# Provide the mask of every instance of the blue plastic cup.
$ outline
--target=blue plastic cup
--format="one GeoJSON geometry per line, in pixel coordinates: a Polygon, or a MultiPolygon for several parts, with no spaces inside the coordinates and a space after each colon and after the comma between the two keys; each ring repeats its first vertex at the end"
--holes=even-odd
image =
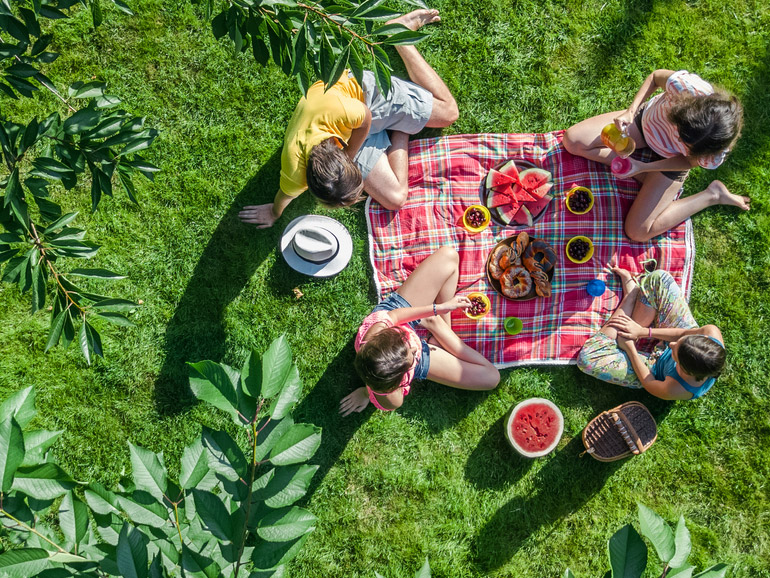
{"type": "Polygon", "coordinates": [[[598,279],[593,279],[586,285],[586,289],[589,294],[594,297],[598,297],[604,294],[606,287],[605,283],[598,279]]]}

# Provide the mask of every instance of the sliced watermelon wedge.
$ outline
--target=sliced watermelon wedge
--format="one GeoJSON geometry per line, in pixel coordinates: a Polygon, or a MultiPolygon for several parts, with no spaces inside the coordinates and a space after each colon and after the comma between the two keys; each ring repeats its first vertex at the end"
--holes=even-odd
{"type": "Polygon", "coordinates": [[[486,184],[487,189],[496,189],[505,185],[509,185],[516,182],[516,178],[506,174],[500,172],[492,168],[487,175],[486,184]]]}
{"type": "Polygon", "coordinates": [[[515,164],[515,160],[510,160],[497,170],[498,172],[513,179],[517,183],[519,179],[519,172],[515,164]]]}
{"type": "Polygon", "coordinates": [[[528,192],[533,196],[539,199],[545,196],[553,187],[553,183],[546,183],[528,192]]]}
{"type": "Polygon", "coordinates": [[[501,221],[508,225],[516,214],[520,211],[520,207],[518,203],[514,203],[497,207],[497,211],[500,216],[501,221]]]}
{"type": "Polygon", "coordinates": [[[536,201],[527,202],[525,205],[534,220],[546,209],[546,207],[553,198],[553,195],[547,194],[540,199],[536,201]]]}
{"type": "Polygon", "coordinates": [[[489,196],[487,200],[487,207],[491,209],[492,208],[498,207],[503,205],[510,204],[514,201],[513,197],[508,194],[505,194],[496,192],[492,192],[489,196]]]}
{"type": "Polygon", "coordinates": [[[532,215],[525,205],[521,205],[518,211],[508,223],[512,222],[519,225],[524,225],[529,227],[533,225],[533,220],[532,215]]]}
{"type": "Polygon", "coordinates": [[[543,169],[536,168],[532,168],[521,172],[519,175],[519,181],[522,187],[528,191],[532,191],[551,181],[552,180],[551,173],[543,169]]]}
{"type": "Polygon", "coordinates": [[[517,183],[512,186],[512,197],[521,203],[523,202],[534,201],[538,198],[534,196],[517,183]]]}

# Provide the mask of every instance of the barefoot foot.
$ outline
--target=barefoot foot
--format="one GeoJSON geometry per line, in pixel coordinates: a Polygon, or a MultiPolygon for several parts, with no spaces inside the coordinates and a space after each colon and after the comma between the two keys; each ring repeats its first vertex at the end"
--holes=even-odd
{"type": "Polygon", "coordinates": [[[440,18],[438,10],[432,9],[418,9],[403,15],[387,22],[387,24],[401,24],[413,31],[418,31],[423,25],[439,22],[440,18]]]}
{"type": "Polygon", "coordinates": [[[745,196],[741,196],[730,193],[726,186],[720,180],[715,180],[705,189],[713,194],[715,199],[715,204],[728,205],[736,206],[745,211],[750,209],[751,199],[745,196]]]}
{"type": "Polygon", "coordinates": [[[620,278],[624,295],[628,294],[632,291],[635,286],[635,281],[634,281],[630,272],[624,269],[617,267],[613,267],[612,271],[620,278]]]}

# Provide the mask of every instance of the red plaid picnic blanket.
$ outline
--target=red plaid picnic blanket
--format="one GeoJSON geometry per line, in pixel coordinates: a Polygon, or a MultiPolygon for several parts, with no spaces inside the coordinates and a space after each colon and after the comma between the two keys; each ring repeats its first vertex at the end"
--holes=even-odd
{"type": "Polygon", "coordinates": [[[534,364],[572,364],[586,339],[598,330],[617,306],[622,295],[619,282],[608,266],[611,262],[635,272],[642,272],[641,262],[653,256],[661,269],[669,270],[689,298],[695,247],[690,220],[647,243],[633,243],[623,233],[623,220],[640,186],[633,180],[616,179],[606,166],[569,154],[560,143],[564,131],[543,134],[500,134],[456,135],[412,141],[409,147],[409,196],[406,205],[397,212],[389,211],[369,199],[366,210],[374,278],[381,299],[399,287],[421,261],[445,244],[454,247],[460,255],[459,292],[484,291],[492,301],[491,313],[479,321],[470,320],[460,311],[453,312],[452,327],[464,341],[500,367],[534,364]],[[552,297],[519,302],[504,299],[488,283],[485,271],[486,258],[497,242],[522,230],[492,224],[481,233],[471,234],[462,227],[462,214],[469,205],[479,203],[482,184],[490,168],[510,158],[527,160],[553,173],[555,199],[546,207],[547,215],[527,230],[531,237],[543,238],[555,248],[559,259],[552,284],[552,297]],[[564,205],[564,195],[574,184],[590,188],[596,200],[593,209],[583,216],[572,215],[564,205]],[[585,235],[593,240],[595,251],[591,260],[581,265],[572,264],[565,255],[565,243],[575,235],[585,235]],[[503,320],[511,315],[523,320],[523,330],[518,336],[508,336],[503,327],[503,320]],[[586,282],[599,278],[608,286],[604,295],[593,299],[585,289],[586,282]]]}

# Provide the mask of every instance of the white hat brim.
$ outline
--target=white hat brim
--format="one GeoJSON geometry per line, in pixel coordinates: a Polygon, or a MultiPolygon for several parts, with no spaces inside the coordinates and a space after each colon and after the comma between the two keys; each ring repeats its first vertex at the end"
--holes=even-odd
{"type": "Polygon", "coordinates": [[[291,268],[301,273],[311,276],[321,278],[330,277],[339,273],[346,267],[352,255],[352,240],[348,231],[341,223],[329,217],[318,215],[303,215],[290,222],[282,234],[279,244],[279,248],[284,259],[291,268]],[[338,242],[338,250],[335,256],[328,261],[321,263],[314,263],[299,256],[294,250],[292,240],[298,229],[313,226],[324,228],[333,234],[338,242]]]}

